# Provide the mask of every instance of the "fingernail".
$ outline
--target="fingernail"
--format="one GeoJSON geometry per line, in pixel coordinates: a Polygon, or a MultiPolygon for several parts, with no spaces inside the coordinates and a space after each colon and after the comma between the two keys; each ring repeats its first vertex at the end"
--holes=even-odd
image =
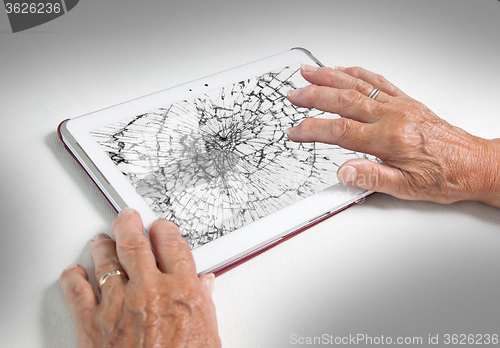
{"type": "Polygon", "coordinates": [[[72,268],[82,267],[78,264],[72,264],[68,266],[65,270],[68,270],[72,268]]]}
{"type": "Polygon", "coordinates": [[[133,209],[128,207],[123,209],[118,213],[118,216],[128,215],[130,214],[134,214],[137,212],[133,209]]]}
{"type": "Polygon", "coordinates": [[[343,183],[347,184],[347,183],[351,184],[352,183],[356,180],[357,173],[357,169],[355,167],[348,165],[341,167],[339,171],[338,169],[337,175],[338,179],[343,183]]]}
{"type": "Polygon", "coordinates": [[[336,70],[343,71],[344,71],[348,68],[341,66],[336,66],[334,67],[336,70]]]}
{"type": "Polygon", "coordinates": [[[210,295],[212,295],[214,290],[215,282],[215,277],[214,273],[211,273],[207,275],[207,282],[208,288],[210,295]]]}
{"type": "Polygon", "coordinates": [[[105,233],[99,233],[95,235],[94,236],[91,240],[91,242],[96,242],[100,240],[109,239],[111,238],[105,233]]]}
{"type": "Polygon", "coordinates": [[[320,67],[314,66],[313,66],[306,64],[301,64],[301,69],[306,72],[314,72],[318,70],[319,68],[320,67]]]}
{"type": "Polygon", "coordinates": [[[299,94],[299,90],[297,89],[291,89],[287,92],[287,96],[289,97],[293,97],[298,95],[299,94]]]}
{"type": "Polygon", "coordinates": [[[285,134],[289,137],[291,135],[295,132],[295,127],[288,127],[290,128],[285,129],[285,134]]]}

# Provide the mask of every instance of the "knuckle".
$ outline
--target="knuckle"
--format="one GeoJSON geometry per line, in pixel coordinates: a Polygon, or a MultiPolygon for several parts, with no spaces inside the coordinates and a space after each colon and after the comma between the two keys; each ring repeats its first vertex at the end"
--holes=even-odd
{"type": "Polygon", "coordinates": [[[197,312],[202,311],[204,306],[205,298],[200,291],[194,291],[196,290],[191,288],[183,291],[176,298],[173,303],[175,307],[178,312],[183,313],[190,316],[197,312]]]}
{"type": "Polygon", "coordinates": [[[86,283],[78,283],[71,287],[71,292],[76,296],[74,297],[79,297],[79,295],[83,295],[91,291],[91,287],[90,289],[87,285],[86,287],[86,283]]]}
{"type": "Polygon", "coordinates": [[[141,296],[128,297],[125,301],[125,306],[132,315],[136,317],[144,325],[152,325],[158,322],[159,317],[167,317],[175,322],[176,330],[183,331],[188,327],[193,325],[193,321],[205,312],[207,307],[207,299],[205,295],[202,291],[198,280],[185,279],[184,277],[172,274],[168,283],[164,283],[156,281],[152,281],[146,286],[141,288],[141,296]],[[169,310],[158,310],[165,307],[167,302],[169,310]]]}
{"type": "Polygon", "coordinates": [[[347,69],[350,75],[357,77],[361,75],[363,69],[361,67],[357,66],[353,67],[351,67],[347,69]]]}
{"type": "Polygon", "coordinates": [[[70,285],[65,287],[65,296],[67,304],[70,305],[73,303],[79,302],[82,297],[86,297],[91,291],[93,296],[93,289],[83,282],[77,282],[79,283],[68,284],[70,285]]]}
{"type": "Polygon", "coordinates": [[[178,276],[172,275],[171,280],[166,286],[154,279],[141,279],[142,285],[140,289],[142,295],[126,298],[126,307],[137,313],[141,313],[141,320],[145,323],[150,323],[156,321],[158,316],[157,307],[164,306],[165,301],[169,302],[168,314],[178,318],[177,322],[181,323],[185,321],[181,319],[191,317],[202,309],[206,301],[204,294],[200,290],[198,279],[193,280],[178,276]]]}
{"type": "Polygon", "coordinates": [[[163,241],[163,246],[169,250],[181,251],[186,250],[190,250],[188,245],[185,239],[179,234],[180,235],[174,235],[170,236],[163,241]]]}
{"type": "Polygon", "coordinates": [[[333,81],[336,77],[338,72],[337,70],[330,67],[327,67],[320,70],[325,74],[325,77],[331,81],[333,81]]]}
{"type": "Polygon", "coordinates": [[[344,89],[346,90],[341,90],[339,94],[338,95],[339,98],[338,103],[342,111],[343,110],[347,110],[351,108],[358,103],[359,103],[361,95],[358,91],[351,89],[344,89]]]}
{"type": "Polygon", "coordinates": [[[139,274],[128,283],[132,285],[133,293],[140,293],[142,296],[137,296],[127,297],[127,300],[131,308],[145,308],[155,303],[151,303],[151,299],[155,299],[162,291],[160,283],[157,278],[157,274],[153,272],[144,271],[139,274]]]}
{"type": "Polygon", "coordinates": [[[394,149],[400,149],[406,151],[413,152],[421,146],[425,144],[425,135],[419,125],[411,121],[407,121],[397,127],[388,135],[389,143],[394,149]]]}
{"type": "Polygon", "coordinates": [[[314,125],[315,123],[313,119],[309,118],[307,118],[300,123],[299,127],[300,127],[302,132],[306,134],[309,134],[314,131],[314,125]]]}
{"type": "Polygon", "coordinates": [[[342,117],[343,118],[336,119],[331,123],[330,124],[330,130],[331,134],[334,139],[344,139],[348,137],[350,132],[352,121],[352,120],[342,117]]]}
{"type": "Polygon", "coordinates": [[[405,108],[402,113],[402,120],[410,122],[416,122],[418,119],[419,114],[418,109],[417,109],[413,107],[407,107],[409,108],[405,108]]]}
{"type": "Polygon", "coordinates": [[[137,252],[147,250],[149,251],[151,249],[149,241],[143,236],[140,237],[142,238],[127,238],[123,240],[119,243],[117,245],[117,249],[122,252],[126,254],[133,254],[137,252]]]}
{"type": "Polygon", "coordinates": [[[132,293],[140,294],[140,296],[124,296],[123,299],[126,308],[137,313],[146,313],[158,305],[157,301],[162,301],[162,297],[167,299],[169,295],[165,296],[165,291],[171,291],[170,287],[162,288],[159,282],[157,281],[146,272],[145,274],[141,274],[132,282],[132,293]]]}
{"type": "Polygon", "coordinates": [[[422,118],[421,111],[414,108],[406,108],[403,110],[398,110],[394,113],[399,116],[391,127],[386,128],[384,134],[390,147],[390,148],[400,150],[407,151],[408,155],[417,151],[425,151],[425,147],[427,142],[427,137],[424,129],[427,128],[425,118],[422,118]]]}
{"type": "Polygon", "coordinates": [[[387,108],[384,103],[371,103],[367,105],[367,110],[369,110],[370,114],[373,116],[378,118],[383,117],[386,115],[387,115],[387,108]]]}
{"type": "Polygon", "coordinates": [[[192,270],[195,266],[194,261],[191,255],[186,251],[187,252],[176,260],[175,268],[178,270],[192,270]]]}
{"type": "Polygon", "coordinates": [[[382,176],[381,175],[380,168],[376,166],[371,166],[371,167],[366,178],[365,179],[366,184],[365,189],[372,191],[376,191],[382,185],[381,180],[382,176]]]}
{"type": "Polygon", "coordinates": [[[149,306],[154,305],[151,300],[157,298],[162,292],[161,286],[159,281],[152,274],[148,272],[144,272],[137,277],[137,282],[135,282],[136,290],[142,294],[142,296],[136,296],[132,298],[128,298],[128,301],[131,301],[131,307],[138,308],[145,308],[149,306]]]}
{"type": "Polygon", "coordinates": [[[387,79],[382,75],[378,74],[375,74],[374,79],[376,85],[381,86],[387,85],[389,83],[387,79]]]}
{"type": "Polygon", "coordinates": [[[95,267],[95,274],[99,277],[107,273],[116,269],[121,268],[117,260],[114,260],[110,258],[108,258],[101,260],[95,267]]]}
{"type": "Polygon", "coordinates": [[[365,81],[358,79],[356,79],[353,81],[352,88],[353,89],[362,93],[364,92],[368,92],[370,89],[365,81]]]}
{"type": "Polygon", "coordinates": [[[115,219],[112,225],[112,230],[114,230],[121,224],[132,224],[134,219],[136,218],[134,214],[126,214],[128,215],[123,215],[115,219]]]}
{"type": "Polygon", "coordinates": [[[328,87],[315,85],[310,85],[304,88],[303,97],[305,102],[308,107],[313,107],[322,108],[322,104],[329,103],[329,90],[332,88],[328,87]]]}
{"type": "Polygon", "coordinates": [[[115,241],[111,239],[107,239],[103,240],[100,240],[90,243],[90,247],[89,252],[91,257],[93,258],[98,254],[102,252],[102,251],[110,248],[115,249],[115,241]]]}
{"type": "Polygon", "coordinates": [[[309,104],[313,104],[320,98],[321,92],[321,87],[316,85],[310,85],[304,88],[304,97],[307,103],[309,104]]]}

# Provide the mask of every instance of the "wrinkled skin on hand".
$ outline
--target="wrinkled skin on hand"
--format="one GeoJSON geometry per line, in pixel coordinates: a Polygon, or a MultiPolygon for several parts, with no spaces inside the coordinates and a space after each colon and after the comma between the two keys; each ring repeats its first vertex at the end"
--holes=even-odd
{"type": "Polygon", "coordinates": [[[431,201],[441,203],[450,203],[463,200],[474,200],[500,207],[500,139],[488,140],[474,136],[440,118],[424,105],[408,96],[381,76],[358,67],[350,68],[318,68],[304,65],[301,70],[303,77],[313,84],[304,88],[290,91],[287,98],[297,106],[317,109],[338,114],[343,117],[334,120],[308,119],[297,126],[287,129],[290,140],[301,142],[321,142],[333,144],[352,150],[372,154],[381,159],[384,165],[364,159],[349,160],[342,165],[337,174],[340,181],[346,184],[364,189],[386,193],[402,199],[431,201]],[[382,90],[374,100],[367,96],[377,87],[382,90]]]}
{"type": "Polygon", "coordinates": [[[81,266],[73,265],[63,272],[60,279],[60,285],[75,325],[76,340],[79,347],[220,347],[214,304],[211,298],[214,278],[212,274],[198,278],[189,246],[180,234],[177,226],[165,220],[157,220],[150,229],[150,237],[158,257],[158,266],[151,250],[151,245],[143,234],[141,216],[135,211],[126,207],[115,221],[112,229],[116,242],[104,234],[97,234],[90,243],[90,253],[95,265],[95,270],[97,281],[104,274],[116,269],[125,270],[129,278],[122,275],[110,277],[102,286],[102,299],[100,303],[89,282],[87,274],[81,266]]]}

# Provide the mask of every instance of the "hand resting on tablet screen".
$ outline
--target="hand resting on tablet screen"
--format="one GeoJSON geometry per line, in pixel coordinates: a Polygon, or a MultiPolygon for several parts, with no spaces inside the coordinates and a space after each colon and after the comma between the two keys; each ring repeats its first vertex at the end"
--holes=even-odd
{"type": "Polygon", "coordinates": [[[312,84],[302,89],[291,90],[287,98],[297,106],[317,109],[338,114],[343,117],[332,120],[308,119],[286,131],[291,140],[299,142],[320,142],[338,145],[351,150],[364,152],[377,156],[384,164],[362,159],[349,160],[340,167],[337,174],[340,181],[348,185],[368,190],[386,193],[402,199],[431,201],[441,203],[450,203],[463,200],[474,200],[500,207],[500,139],[488,140],[474,136],[459,128],[453,126],[437,116],[423,104],[411,98],[381,76],[361,68],[320,68],[304,65],[301,70],[302,76],[312,84]]]}
{"type": "Polygon", "coordinates": [[[104,234],[95,235],[90,244],[90,254],[94,262],[97,281],[102,284],[101,289],[102,298],[100,303],[89,282],[87,272],[80,265],[72,265],[61,274],[60,283],[66,302],[75,325],[75,336],[79,347],[220,347],[214,304],[211,297],[214,281],[213,273],[198,278],[190,248],[174,224],[165,220],[156,220],[150,230],[150,238],[157,255],[158,265],[152,252],[150,243],[143,234],[143,227],[140,215],[134,209],[126,208],[119,215],[113,225],[112,229],[116,242],[104,234]]]}

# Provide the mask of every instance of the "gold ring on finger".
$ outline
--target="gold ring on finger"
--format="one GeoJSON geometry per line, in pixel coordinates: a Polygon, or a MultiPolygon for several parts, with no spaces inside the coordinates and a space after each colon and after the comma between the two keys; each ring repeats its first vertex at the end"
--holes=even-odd
{"type": "Polygon", "coordinates": [[[122,270],[116,269],[105,274],[100,278],[98,286],[99,291],[101,292],[101,289],[105,282],[110,278],[114,276],[121,275],[122,275],[128,278],[127,274],[122,270]]]}

